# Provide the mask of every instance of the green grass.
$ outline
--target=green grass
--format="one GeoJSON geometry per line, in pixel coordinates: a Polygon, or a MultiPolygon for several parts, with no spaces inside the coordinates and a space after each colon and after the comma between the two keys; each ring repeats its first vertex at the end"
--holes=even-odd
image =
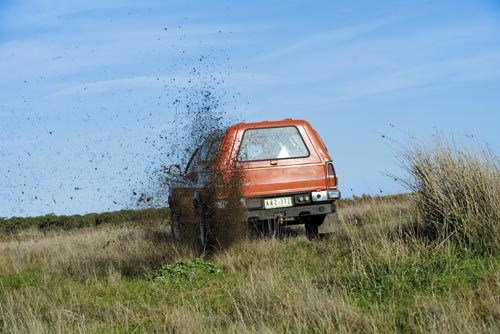
{"type": "Polygon", "coordinates": [[[28,286],[34,286],[38,285],[41,281],[41,273],[36,271],[34,272],[28,272],[18,273],[2,276],[0,276],[0,287],[4,288],[0,293],[0,295],[9,289],[19,289],[28,286]]]}
{"type": "Polygon", "coordinates": [[[350,295],[358,306],[368,309],[375,305],[380,306],[397,304],[403,306],[409,306],[416,296],[442,296],[461,289],[477,289],[478,285],[482,278],[486,277],[498,269],[499,258],[463,258],[438,252],[431,254],[426,254],[425,258],[408,259],[397,261],[382,258],[376,259],[366,266],[364,275],[357,272],[345,274],[338,284],[350,290],[350,295]]]}
{"type": "Polygon", "coordinates": [[[193,259],[187,259],[178,261],[173,264],[166,264],[156,271],[153,279],[175,289],[195,289],[203,287],[216,280],[220,280],[224,275],[224,269],[220,264],[197,258],[193,259]]]}

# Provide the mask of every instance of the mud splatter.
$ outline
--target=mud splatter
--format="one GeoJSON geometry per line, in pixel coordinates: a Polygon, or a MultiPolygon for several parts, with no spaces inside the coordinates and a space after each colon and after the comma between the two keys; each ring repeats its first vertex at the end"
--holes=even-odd
{"type": "Polygon", "coordinates": [[[196,147],[214,131],[221,131],[231,124],[242,120],[234,113],[237,94],[228,91],[224,84],[230,74],[221,72],[214,74],[211,68],[215,66],[207,56],[199,56],[199,66],[192,69],[185,80],[186,84],[178,88],[175,95],[170,96],[172,109],[174,114],[173,123],[169,128],[163,131],[154,138],[146,138],[150,145],[156,149],[157,156],[153,158],[151,167],[146,171],[149,178],[145,188],[133,192],[138,195],[137,203],[140,208],[149,207],[161,207],[166,204],[172,179],[168,172],[170,164],[178,164],[183,169],[187,164],[196,147]]]}

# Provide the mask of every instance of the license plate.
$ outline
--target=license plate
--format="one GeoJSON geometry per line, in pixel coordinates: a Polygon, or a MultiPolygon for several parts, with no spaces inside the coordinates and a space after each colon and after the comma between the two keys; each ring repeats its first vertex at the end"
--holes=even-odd
{"type": "Polygon", "coordinates": [[[292,199],[292,197],[282,197],[278,198],[264,199],[264,208],[267,209],[280,208],[289,207],[293,206],[292,199]]]}

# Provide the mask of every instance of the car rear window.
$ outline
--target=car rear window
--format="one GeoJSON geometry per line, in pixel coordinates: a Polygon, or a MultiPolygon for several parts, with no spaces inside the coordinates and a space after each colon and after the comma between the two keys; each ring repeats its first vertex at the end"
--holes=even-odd
{"type": "Polygon", "coordinates": [[[293,126],[285,127],[263,128],[251,129],[247,129],[244,133],[238,156],[238,160],[243,162],[265,160],[271,160],[308,157],[309,151],[304,142],[304,141],[297,128],[293,126]]]}

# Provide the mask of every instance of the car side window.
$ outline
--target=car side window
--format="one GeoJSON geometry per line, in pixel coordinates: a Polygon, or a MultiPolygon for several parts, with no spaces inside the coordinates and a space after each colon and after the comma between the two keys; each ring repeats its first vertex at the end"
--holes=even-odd
{"type": "Polygon", "coordinates": [[[223,138],[217,137],[213,137],[206,140],[202,145],[197,148],[191,157],[185,172],[186,174],[195,172],[196,173],[202,172],[206,171],[207,167],[211,167],[211,162],[215,160],[219,151],[222,139],[223,138]]]}
{"type": "Polygon", "coordinates": [[[198,158],[200,151],[200,147],[198,147],[194,152],[191,157],[186,167],[185,174],[187,174],[193,172],[197,163],[198,158]]]}
{"type": "Polygon", "coordinates": [[[209,158],[210,147],[210,143],[209,141],[205,141],[202,145],[200,149],[200,161],[203,162],[209,161],[208,156],[209,158]]]}
{"type": "Polygon", "coordinates": [[[200,152],[200,161],[202,162],[209,163],[215,160],[219,151],[221,143],[221,139],[219,138],[214,138],[206,141],[202,146],[200,152]]]}
{"type": "Polygon", "coordinates": [[[210,141],[206,141],[198,148],[197,153],[194,157],[189,172],[201,173],[205,172],[207,168],[208,160],[207,161],[210,151],[210,141]]]}
{"type": "Polygon", "coordinates": [[[213,161],[217,158],[217,156],[219,153],[222,140],[221,138],[218,138],[211,142],[210,148],[208,152],[207,159],[206,161],[212,162],[213,161]]]}

